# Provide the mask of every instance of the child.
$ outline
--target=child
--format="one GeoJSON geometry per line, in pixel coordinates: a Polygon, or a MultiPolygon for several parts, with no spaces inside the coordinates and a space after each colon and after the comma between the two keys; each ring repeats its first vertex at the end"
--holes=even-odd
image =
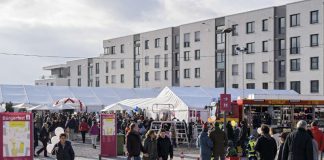
{"type": "Polygon", "coordinates": [[[255,138],[252,134],[250,137],[250,138],[247,148],[248,155],[248,159],[251,160],[257,160],[257,154],[254,148],[255,148],[256,142],[255,138]]]}

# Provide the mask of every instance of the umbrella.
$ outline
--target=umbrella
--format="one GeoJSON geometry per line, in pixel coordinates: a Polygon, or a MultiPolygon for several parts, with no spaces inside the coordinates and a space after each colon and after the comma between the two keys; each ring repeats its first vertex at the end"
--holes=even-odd
{"type": "Polygon", "coordinates": [[[26,103],[21,103],[23,104],[19,104],[12,107],[14,108],[21,109],[28,109],[33,107],[35,107],[31,105],[26,103]]]}
{"type": "Polygon", "coordinates": [[[61,110],[71,110],[69,109],[73,110],[76,109],[72,106],[67,104],[61,104],[59,105],[53,106],[53,107],[58,109],[61,110]]]}
{"type": "Polygon", "coordinates": [[[101,111],[115,111],[119,110],[122,111],[124,110],[129,111],[133,109],[132,107],[118,103],[117,103],[110,105],[106,107],[101,111]]]}
{"type": "Polygon", "coordinates": [[[42,104],[43,105],[40,105],[27,109],[28,111],[37,110],[51,110],[52,111],[59,110],[59,108],[54,107],[50,105],[46,105],[42,104]]]}

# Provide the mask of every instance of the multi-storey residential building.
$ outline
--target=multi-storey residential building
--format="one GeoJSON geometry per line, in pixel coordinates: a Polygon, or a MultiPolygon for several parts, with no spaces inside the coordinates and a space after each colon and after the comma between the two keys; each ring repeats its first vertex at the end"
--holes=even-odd
{"type": "MultiPolygon", "coordinates": [[[[67,85],[80,86],[106,86],[132,88],[147,87],[183,86],[224,87],[225,71],[224,61],[225,51],[227,56],[226,75],[226,86],[230,88],[257,89],[292,89],[303,94],[313,94],[322,95],[324,91],[324,75],[323,71],[324,55],[323,42],[324,0],[307,0],[279,6],[266,8],[182,25],[113,39],[103,40],[104,54],[97,57],[68,62],[63,66],[50,66],[51,70],[68,70],[71,75],[63,77],[67,85]],[[227,28],[232,28],[232,32],[225,35],[222,31],[227,28]]],[[[54,79],[45,80],[35,82],[43,86],[54,79]]],[[[51,75],[57,75],[54,71],[51,75]]],[[[59,85],[58,82],[52,85],[59,85]]]]}

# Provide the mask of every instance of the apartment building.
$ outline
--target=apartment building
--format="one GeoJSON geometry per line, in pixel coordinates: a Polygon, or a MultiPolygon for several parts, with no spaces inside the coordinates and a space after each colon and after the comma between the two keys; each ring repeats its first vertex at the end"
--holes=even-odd
{"type": "MultiPolygon", "coordinates": [[[[111,39],[103,41],[104,54],[97,57],[67,62],[63,68],[69,70],[70,76],[66,76],[67,84],[72,86],[123,87],[128,88],[178,86],[224,87],[225,73],[225,51],[227,56],[226,75],[226,85],[230,88],[257,89],[292,89],[302,94],[309,95],[322,95],[324,91],[324,76],[323,69],[324,55],[323,42],[324,18],[323,14],[324,0],[306,0],[279,6],[271,7],[192,23],[111,39]],[[232,28],[232,32],[225,35],[222,31],[227,28],[232,28]],[[77,74],[80,70],[81,75],[77,74]]],[[[41,83],[36,80],[36,84],[43,85],[48,82],[44,78],[41,83]]]]}

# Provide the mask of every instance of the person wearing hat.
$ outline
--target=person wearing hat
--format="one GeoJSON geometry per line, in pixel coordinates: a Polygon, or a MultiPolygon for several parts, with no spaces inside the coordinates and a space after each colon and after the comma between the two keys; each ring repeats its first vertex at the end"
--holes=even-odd
{"type": "Polygon", "coordinates": [[[206,122],[203,126],[203,130],[200,134],[197,139],[197,145],[200,149],[200,156],[201,160],[210,160],[211,158],[212,151],[213,147],[213,143],[209,137],[208,136],[208,127],[206,122]]]}
{"type": "Polygon", "coordinates": [[[225,132],[220,129],[219,124],[218,122],[215,122],[215,126],[213,130],[210,132],[209,137],[213,142],[213,150],[214,160],[218,160],[219,159],[224,160],[225,158],[225,152],[228,142],[227,136],[226,136],[225,132]]]}

